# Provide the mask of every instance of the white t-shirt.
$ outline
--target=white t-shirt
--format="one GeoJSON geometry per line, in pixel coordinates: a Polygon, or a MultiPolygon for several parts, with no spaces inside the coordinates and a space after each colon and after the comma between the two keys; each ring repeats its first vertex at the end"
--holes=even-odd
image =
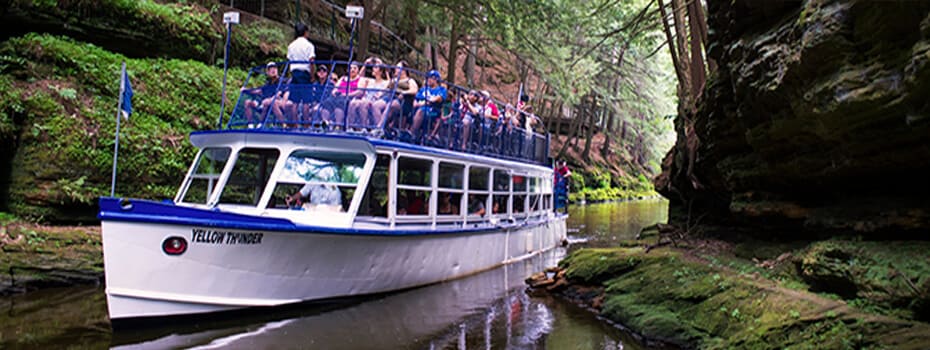
{"type": "MultiPolygon", "coordinates": [[[[307,38],[300,36],[291,42],[288,47],[287,54],[287,59],[290,61],[309,61],[315,58],[315,49],[312,43],[307,38]]],[[[310,64],[290,64],[290,71],[300,70],[310,72],[310,64]]]]}
{"type": "Polygon", "coordinates": [[[310,196],[309,200],[310,204],[319,205],[337,205],[341,206],[342,202],[341,197],[341,192],[335,185],[327,184],[305,184],[299,191],[300,195],[304,197],[310,196]]]}

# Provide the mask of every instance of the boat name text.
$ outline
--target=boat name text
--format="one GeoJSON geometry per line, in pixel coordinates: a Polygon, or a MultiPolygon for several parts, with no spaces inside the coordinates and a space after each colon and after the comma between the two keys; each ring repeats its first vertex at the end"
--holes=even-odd
{"type": "Polygon", "coordinates": [[[238,245],[261,244],[263,233],[242,233],[226,231],[220,231],[201,229],[192,229],[191,241],[194,243],[219,244],[238,245]]]}

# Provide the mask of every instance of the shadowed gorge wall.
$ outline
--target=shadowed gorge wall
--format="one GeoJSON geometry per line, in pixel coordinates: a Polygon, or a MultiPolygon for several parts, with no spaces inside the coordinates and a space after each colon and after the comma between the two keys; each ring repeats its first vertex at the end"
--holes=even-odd
{"type": "Polygon", "coordinates": [[[872,232],[903,229],[924,232],[930,227],[930,201],[926,196],[930,187],[930,104],[930,2],[898,1],[811,0],[795,2],[743,1],[708,1],[709,57],[717,61],[719,68],[709,81],[698,104],[698,111],[677,118],[678,141],[663,163],[663,174],[656,179],[656,188],[675,203],[694,212],[710,212],[709,219],[765,218],[792,226],[872,232]]]}

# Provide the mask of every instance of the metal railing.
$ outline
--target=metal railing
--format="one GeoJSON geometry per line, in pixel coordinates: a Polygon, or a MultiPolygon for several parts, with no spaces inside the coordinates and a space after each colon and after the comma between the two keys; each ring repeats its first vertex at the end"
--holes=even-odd
{"type": "MultiPolygon", "coordinates": [[[[422,88],[427,74],[408,68],[402,69],[418,87],[416,95],[409,93],[412,89],[410,81],[399,82],[391,77],[391,72],[400,74],[401,67],[375,64],[357,64],[358,74],[355,78],[334,79],[336,75],[354,69],[345,61],[313,61],[309,73],[318,80],[295,82],[306,78],[280,73],[276,79],[270,67],[262,66],[253,68],[245,82],[226,128],[261,128],[298,129],[310,132],[355,134],[424,146],[547,165],[549,156],[549,134],[534,132],[533,127],[541,128],[542,124],[536,116],[507,105],[494,114],[491,104],[500,103],[492,99],[476,97],[475,91],[456,85],[443,84],[434,88],[435,94],[445,89],[446,96],[441,103],[428,103],[427,90],[422,88]],[[365,76],[366,72],[375,70],[387,72],[380,81],[365,76]],[[253,80],[257,77],[266,79],[264,85],[256,85],[253,80]],[[365,86],[368,81],[378,82],[382,87],[365,86]]],[[[311,62],[280,62],[273,66],[274,71],[287,72],[292,64],[311,64],[311,62]]]]}

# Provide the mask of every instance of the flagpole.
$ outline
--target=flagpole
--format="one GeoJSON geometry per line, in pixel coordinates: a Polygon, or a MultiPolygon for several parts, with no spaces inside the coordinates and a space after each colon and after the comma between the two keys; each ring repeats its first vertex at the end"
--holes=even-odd
{"type": "Polygon", "coordinates": [[[111,187],[110,196],[115,197],[116,176],[118,155],[119,143],[120,121],[120,115],[123,102],[123,96],[125,88],[126,63],[123,60],[122,64],[120,78],[120,85],[118,101],[118,105],[116,111],[116,125],[114,149],[113,164],[111,179],[111,187]]]}

